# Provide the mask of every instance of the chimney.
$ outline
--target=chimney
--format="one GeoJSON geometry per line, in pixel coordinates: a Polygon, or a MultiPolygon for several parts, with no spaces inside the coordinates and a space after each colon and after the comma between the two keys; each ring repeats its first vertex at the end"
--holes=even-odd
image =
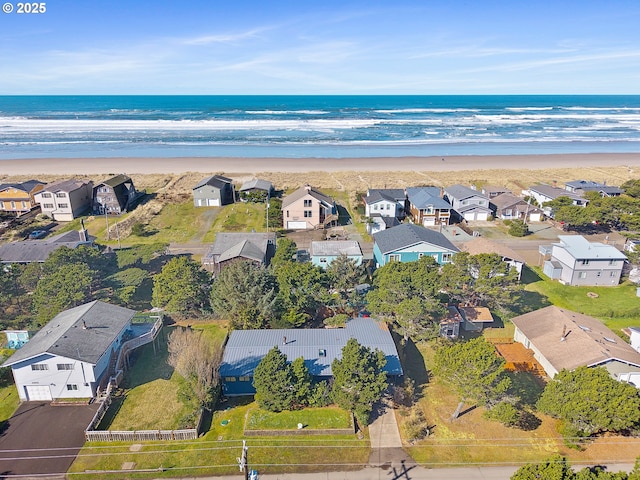
{"type": "Polygon", "coordinates": [[[286,345],[287,343],[287,338],[285,335],[283,338],[283,345],[286,345]]]}
{"type": "Polygon", "coordinates": [[[82,326],[83,330],[87,330],[88,328],[86,323],[87,322],[83,320],[83,324],[82,326]]]}
{"type": "Polygon", "coordinates": [[[565,341],[567,335],[566,328],[567,330],[566,323],[563,327],[562,335],[560,340],[561,342],[565,341]]]}
{"type": "Polygon", "coordinates": [[[312,191],[311,190],[311,186],[309,184],[305,184],[304,187],[304,189],[308,192],[312,191]]]}

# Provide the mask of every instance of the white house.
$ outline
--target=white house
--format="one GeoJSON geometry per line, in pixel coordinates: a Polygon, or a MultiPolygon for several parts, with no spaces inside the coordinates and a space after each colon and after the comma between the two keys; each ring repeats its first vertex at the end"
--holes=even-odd
{"type": "Polygon", "coordinates": [[[597,242],[590,242],[581,235],[563,235],[558,237],[560,242],[551,245],[551,259],[544,262],[543,273],[553,279],[558,279],[562,284],[585,286],[605,286],[618,285],[620,280],[624,264],[627,257],[613,246],[597,242]]]}
{"type": "Polygon", "coordinates": [[[443,197],[464,220],[471,221],[486,221],[492,214],[489,203],[489,198],[477,191],[465,186],[458,184],[445,188],[443,197]]]}
{"type": "Polygon", "coordinates": [[[404,218],[405,202],[407,195],[403,189],[369,189],[363,200],[365,207],[365,216],[370,217],[377,214],[383,217],[395,217],[404,218]]]}
{"type": "Polygon", "coordinates": [[[24,401],[49,400],[64,398],[91,398],[95,396],[97,388],[108,373],[110,363],[118,354],[136,311],[98,301],[94,301],[62,312],[48,323],[1,366],[11,366],[20,400],[24,401]]]}
{"type": "Polygon", "coordinates": [[[52,218],[57,221],[71,221],[78,216],[91,208],[93,196],[93,182],[89,180],[63,180],[46,185],[40,192],[36,193],[34,197],[36,202],[40,204],[42,213],[52,218]]]}
{"type": "Polygon", "coordinates": [[[630,339],[631,347],[640,353],[640,327],[632,327],[628,328],[630,339]]]}
{"type": "Polygon", "coordinates": [[[604,366],[611,375],[619,381],[631,383],[640,389],[640,353],[618,337],[600,321],[589,316],[554,306],[550,306],[511,319],[515,326],[514,339],[533,351],[534,357],[552,379],[562,369],[573,370],[581,366],[595,367],[604,366]]]}

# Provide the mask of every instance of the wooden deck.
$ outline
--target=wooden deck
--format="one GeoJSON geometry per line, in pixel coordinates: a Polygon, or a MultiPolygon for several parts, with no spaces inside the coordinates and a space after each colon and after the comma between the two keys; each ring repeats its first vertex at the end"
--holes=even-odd
{"type": "Polygon", "coordinates": [[[495,347],[500,356],[504,358],[506,362],[505,369],[512,371],[524,371],[533,373],[542,377],[547,376],[543,368],[535,359],[532,350],[525,348],[522,344],[513,342],[515,343],[503,343],[495,344],[495,347]]]}

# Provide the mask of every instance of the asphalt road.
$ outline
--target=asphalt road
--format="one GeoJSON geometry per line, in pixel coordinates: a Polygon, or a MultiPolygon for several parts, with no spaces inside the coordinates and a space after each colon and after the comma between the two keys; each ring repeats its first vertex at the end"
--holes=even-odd
{"type": "Polygon", "coordinates": [[[45,402],[23,402],[9,420],[7,428],[0,436],[0,478],[9,475],[30,475],[66,472],[72,463],[85,441],[84,431],[98,408],[98,404],[86,405],[63,405],[55,406],[45,402]]]}

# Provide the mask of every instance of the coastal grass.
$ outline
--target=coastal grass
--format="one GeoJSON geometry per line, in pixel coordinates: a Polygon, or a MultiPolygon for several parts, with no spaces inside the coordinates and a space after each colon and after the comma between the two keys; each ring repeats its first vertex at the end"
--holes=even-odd
{"type": "Polygon", "coordinates": [[[285,430],[289,429],[294,430],[298,428],[298,424],[302,424],[305,429],[332,429],[336,428],[345,429],[351,427],[350,413],[337,407],[325,407],[323,408],[307,408],[300,410],[276,412],[271,412],[260,409],[250,410],[247,415],[246,425],[246,429],[257,430],[285,430]]]}
{"type": "Polygon", "coordinates": [[[220,210],[207,234],[204,235],[203,242],[210,243],[214,241],[216,232],[266,232],[266,205],[262,203],[248,203],[237,203],[221,207],[220,210]]]}
{"type": "MultiPolygon", "coordinates": [[[[528,431],[506,427],[498,422],[483,418],[484,409],[467,403],[460,417],[452,422],[451,416],[460,400],[459,396],[445,383],[435,377],[430,377],[427,383],[421,382],[422,390],[414,408],[421,408],[432,433],[426,439],[406,444],[406,450],[418,463],[429,468],[480,465],[520,464],[541,461],[556,453],[566,456],[573,464],[596,461],[634,462],[640,445],[640,438],[609,435],[597,438],[588,444],[580,451],[568,448],[557,430],[558,420],[535,412],[540,422],[534,430],[528,431]]],[[[416,372],[427,372],[435,351],[431,344],[419,343],[414,350],[408,350],[406,354],[415,358],[407,358],[407,375],[412,376],[416,372]]],[[[534,403],[540,393],[540,384],[529,377],[516,381],[521,394],[529,404],[534,403]]],[[[397,415],[401,433],[406,419],[401,415],[397,415]]]]}
{"type": "Polygon", "coordinates": [[[2,431],[2,427],[6,421],[10,418],[18,407],[20,402],[15,384],[11,383],[10,385],[0,388],[0,431],[2,431]]]}

